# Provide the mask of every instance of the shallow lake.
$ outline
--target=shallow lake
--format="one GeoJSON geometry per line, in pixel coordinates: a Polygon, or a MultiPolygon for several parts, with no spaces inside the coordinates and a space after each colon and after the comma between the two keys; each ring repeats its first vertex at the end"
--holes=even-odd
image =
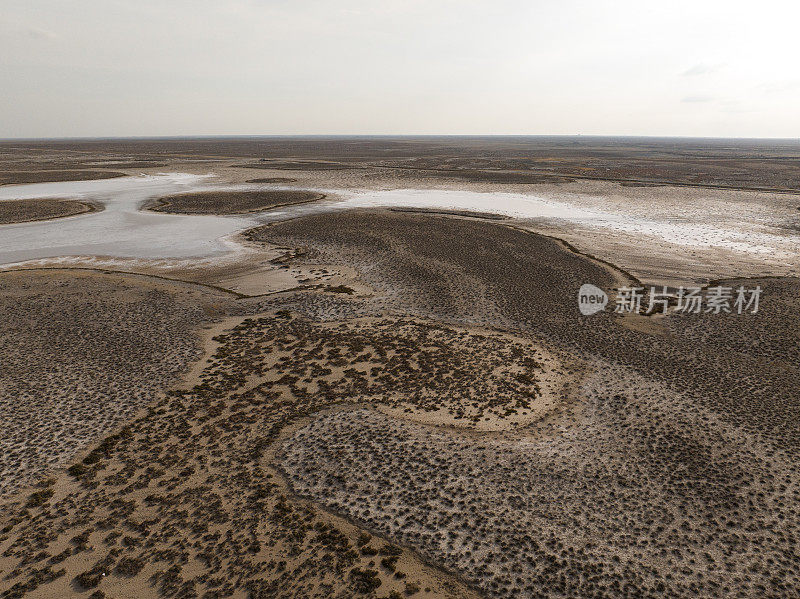
{"type": "Polygon", "coordinates": [[[49,197],[81,198],[101,203],[106,207],[103,211],[54,220],[0,226],[0,263],[4,264],[34,259],[62,256],[93,255],[132,258],[178,258],[221,255],[231,250],[230,244],[225,243],[224,237],[252,225],[253,219],[236,217],[172,215],[138,210],[150,198],[166,194],[198,189],[208,184],[210,177],[182,173],[91,181],[48,183],[0,187],[0,200],[49,197]]]}
{"type": "Polygon", "coordinates": [[[630,234],[656,237],[673,244],[702,247],[718,247],[754,254],[764,254],[796,247],[797,235],[775,234],[768,228],[738,227],[735,222],[707,222],[667,220],[582,206],[569,202],[516,193],[402,189],[370,191],[317,190],[330,193],[338,199],[242,216],[178,215],[141,211],[141,206],[149,199],[166,194],[206,189],[279,188],[273,185],[215,186],[213,176],[176,173],[90,181],[46,183],[0,187],[0,200],[48,197],[85,198],[105,205],[104,211],[55,220],[0,226],[0,264],[64,256],[101,256],[144,259],[212,257],[228,254],[239,247],[229,239],[232,234],[262,223],[323,211],[383,206],[392,207],[463,210],[495,213],[517,218],[535,218],[630,234]]]}

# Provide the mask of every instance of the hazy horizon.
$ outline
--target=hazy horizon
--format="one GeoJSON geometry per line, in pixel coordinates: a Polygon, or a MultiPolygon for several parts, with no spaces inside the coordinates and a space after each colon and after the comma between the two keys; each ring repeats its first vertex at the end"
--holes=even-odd
{"type": "Polygon", "coordinates": [[[305,134],[219,134],[205,135],[201,134],[173,135],[83,136],[39,137],[14,137],[0,138],[0,142],[54,141],[129,140],[165,140],[248,139],[334,139],[338,138],[359,139],[432,139],[453,138],[474,139],[533,138],[542,139],[631,140],[660,140],[671,141],[675,140],[698,141],[737,141],[762,142],[784,141],[800,143],[800,137],[748,137],[657,135],[575,134],[470,134],[466,133],[438,134],[397,134],[393,133],[377,134],[320,134],[309,133],[305,134]]]}
{"type": "Polygon", "coordinates": [[[794,30],[800,16],[800,5],[774,0],[759,3],[709,1],[646,5],[629,0],[598,2],[567,0],[556,5],[546,2],[456,0],[390,2],[298,0],[169,1],[89,0],[67,3],[54,0],[9,1],[0,18],[0,66],[5,92],[0,98],[0,139],[153,137],[356,136],[564,136],[792,139],[800,136],[800,74],[795,65],[794,30]]]}

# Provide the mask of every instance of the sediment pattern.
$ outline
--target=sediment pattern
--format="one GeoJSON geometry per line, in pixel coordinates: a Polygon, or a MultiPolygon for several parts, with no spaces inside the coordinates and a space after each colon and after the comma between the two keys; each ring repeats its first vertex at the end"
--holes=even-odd
{"type": "Polygon", "coordinates": [[[120,275],[104,275],[74,271],[21,271],[0,273],[0,360],[0,493],[5,496],[56,467],[63,466],[81,447],[107,434],[155,399],[201,352],[195,330],[209,318],[203,306],[219,299],[218,294],[184,288],[176,291],[157,283],[143,284],[120,275]]]}
{"type": "Polygon", "coordinates": [[[417,548],[429,558],[463,574],[491,597],[790,597],[800,592],[800,554],[796,548],[800,532],[800,486],[794,458],[724,423],[692,402],[624,369],[597,364],[585,382],[577,414],[554,423],[550,430],[513,439],[475,439],[398,421],[365,409],[327,414],[300,430],[285,444],[281,462],[296,490],[386,536],[417,548]]]}
{"type": "MultiPolygon", "coordinates": [[[[343,360],[356,368],[366,348],[339,344],[336,334],[321,340],[319,326],[281,311],[274,316],[247,320],[217,339],[220,346],[208,362],[196,387],[173,391],[70,466],[65,478],[44,481],[24,502],[7,508],[0,537],[0,568],[9,574],[0,580],[0,597],[17,597],[32,591],[59,594],[91,591],[114,594],[116,589],[139,589],[136,596],[185,597],[225,597],[246,591],[250,597],[347,597],[398,594],[426,596],[470,597],[475,595],[457,581],[422,566],[412,553],[366,533],[309,505],[294,501],[271,466],[273,446],[286,427],[337,403],[340,395],[307,389],[303,380],[318,367],[312,360],[291,363],[285,359],[295,348],[318,349],[322,364],[343,360]]],[[[356,391],[359,378],[339,366],[327,389],[356,391]]],[[[387,368],[375,379],[376,391],[389,392],[404,375],[387,368]]],[[[374,348],[380,347],[381,332],[376,333],[374,348]]]]}
{"type": "Polygon", "coordinates": [[[158,198],[148,206],[148,210],[180,214],[238,214],[261,211],[282,206],[305,203],[324,198],[324,194],[305,191],[270,190],[266,191],[214,191],[178,194],[158,198]]]}
{"type": "Polygon", "coordinates": [[[101,207],[85,202],[70,200],[44,198],[40,199],[12,200],[0,201],[0,225],[52,219],[66,217],[101,209],[101,207]]]}

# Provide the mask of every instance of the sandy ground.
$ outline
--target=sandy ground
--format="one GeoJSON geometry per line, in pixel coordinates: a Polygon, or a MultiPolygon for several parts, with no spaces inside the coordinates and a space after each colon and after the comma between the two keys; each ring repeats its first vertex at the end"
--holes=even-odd
{"type": "MultiPolygon", "coordinates": [[[[9,573],[0,584],[5,592],[55,596],[101,591],[115,597],[199,596],[209,593],[225,596],[289,597],[309,596],[330,597],[374,596],[374,590],[423,597],[474,597],[474,593],[456,578],[424,563],[412,549],[397,546],[305,501],[293,497],[272,464],[275,442],[312,414],[337,400],[324,393],[303,393],[288,371],[316,367],[293,351],[274,351],[292,331],[303,341],[312,325],[281,313],[255,319],[229,318],[207,330],[207,359],[187,374],[187,385],[156,401],[73,463],[67,471],[28,490],[19,501],[6,503],[0,545],[0,568],[9,573]],[[285,357],[295,357],[294,366],[285,365],[285,357]]],[[[357,394],[358,382],[340,368],[329,378],[329,388],[357,394]]],[[[336,350],[336,340],[322,329],[316,337],[336,350]]],[[[374,382],[384,388],[392,382],[374,382]]]]}
{"type": "Polygon", "coordinates": [[[552,240],[482,219],[373,210],[311,217],[271,226],[250,235],[253,244],[263,235],[282,244],[303,239],[305,249],[284,259],[313,270],[320,261],[350,264],[362,292],[334,292],[323,286],[265,296],[228,298],[227,317],[206,331],[211,345],[182,388],[149,402],[149,407],[76,460],[7,504],[7,524],[0,539],[6,588],[52,594],[100,589],[114,596],[174,596],[209,592],[261,596],[351,596],[355,594],[441,596],[470,595],[466,582],[489,596],[611,593],[626,585],[654,596],[716,596],[793,588],[797,578],[791,527],[797,522],[796,449],[796,371],[789,346],[798,328],[783,310],[794,311],[796,281],[781,294],[775,281],[763,320],[669,319],[657,334],[620,326],[612,314],[579,320],[564,292],[586,276],[612,286],[626,275],[552,240]],[[715,338],[736,348],[721,364],[715,338]],[[764,565],[770,562],[783,573],[779,587],[764,565]],[[477,252],[487,235],[496,241],[493,252],[477,252]],[[725,380],[750,385],[747,399],[725,380]],[[753,337],[762,340],[757,353],[746,344],[753,337]],[[426,314],[423,319],[389,313],[426,314]]]}
{"type": "Polygon", "coordinates": [[[160,391],[176,380],[189,363],[197,359],[200,349],[194,330],[210,320],[228,298],[226,294],[203,287],[130,275],[85,271],[49,270],[0,273],[0,312],[4,324],[0,332],[2,363],[0,382],[0,495],[6,496],[47,473],[50,469],[63,467],[81,449],[125,421],[155,399],[160,391]]]}
{"type": "Polygon", "coordinates": [[[170,597],[684,597],[794,597],[800,587],[798,453],[800,281],[791,249],[797,218],[790,162],[753,159],[762,149],[694,148],[683,159],[660,146],[594,150],[580,175],[573,150],[553,146],[536,158],[512,144],[488,158],[467,144],[448,157],[437,140],[387,147],[383,155],[325,154],[326,141],[293,156],[276,140],[267,161],[245,142],[218,142],[147,156],[142,145],[11,149],[0,143],[3,170],[32,172],[91,168],[149,172],[215,173],[220,187],[259,178],[281,188],[327,190],[367,200],[358,210],[286,212],[284,220],[228,236],[236,251],[219,256],[148,259],[103,255],[58,259],[61,265],[93,270],[1,272],[0,425],[5,427],[3,509],[0,514],[0,593],[5,596],[170,597]],[[579,316],[574,292],[587,281],[610,291],[640,281],[703,282],[723,275],[728,286],[761,284],[765,293],[756,315],[579,316]],[[474,208],[472,194],[460,206],[372,208],[373,194],[420,191],[525,193],[541,206],[573,206],[603,222],[490,216],[474,208]],[[760,242],[788,253],[755,252],[760,242]]]}

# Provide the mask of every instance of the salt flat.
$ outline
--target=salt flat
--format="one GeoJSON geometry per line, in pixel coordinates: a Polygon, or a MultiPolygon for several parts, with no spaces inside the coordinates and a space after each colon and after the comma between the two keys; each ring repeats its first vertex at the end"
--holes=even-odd
{"type": "Polygon", "coordinates": [[[208,177],[180,174],[169,174],[83,182],[48,183],[0,188],[0,201],[8,199],[48,197],[76,197],[94,200],[104,206],[104,211],[58,220],[4,226],[0,240],[0,263],[13,263],[36,259],[64,256],[108,256],[144,258],[206,256],[225,254],[229,249],[222,239],[228,234],[246,227],[251,223],[245,219],[218,217],[179,216],[144,212],[138,209],[143,202],[154,196],[197,188],[208,177]]]}
{"type": "Polygon", "coordinates": [[[791,264],[795,258],[800,231],[787,227],[782,214],[715,197],[713,190],[701,204],[705,209],[676,204],[672,211],[654,202],[646,202],[648,209],[635,202],[625,204],[605,202],[603,197],[542,193],[516,193],[454,189],[312,189],[334,199],[251,214],[231,216],[167,214],[141,210],[143,204],[152,198],[198,190],[287,189],[284,185],[263,184],[235,185],[215,182],[215,174],[170,173],[105,180],[46,183],[0,187],[0,200],[57,197],[84,198],[103,204],[104,211],[50,222],[24,223],[4,226],[0,246],[0,265],[65,256],[102,256],[116,258],[162,259],[205,258],[229,255],[243,249],[230,237],[254,225],[321,212],[370,207],[396,207],[426,209],[446,209],[500,214],[530,223],[561,228],[581,228],[594,233],[653,239],[653,243],[693,249],[726,251],[750,259],[791,264]]]}

